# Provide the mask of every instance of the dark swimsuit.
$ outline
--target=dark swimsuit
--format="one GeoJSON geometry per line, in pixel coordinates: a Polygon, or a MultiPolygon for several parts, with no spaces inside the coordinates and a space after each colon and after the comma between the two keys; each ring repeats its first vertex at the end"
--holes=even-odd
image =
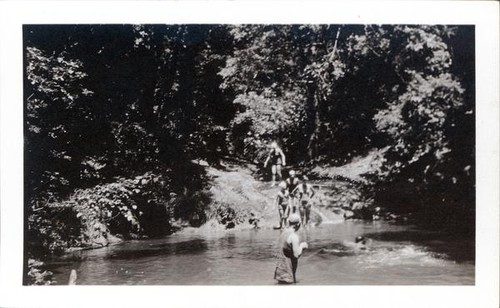
{"type": "Polygon", "coordinates": [[[281,165],[282,163],[281,159],[281,155],[278,150],[272,149],[270,155],[270,160],[272,165],[281,165]]]}
{"type": "Polygon", "coordinates": [[[299,182],[298,178],[294,178],[293,181],[294,182],[290,181],[290,178],[286,180],[287,187],[290,194],[294,191],[297,186],[298,186],[299,182]]]}

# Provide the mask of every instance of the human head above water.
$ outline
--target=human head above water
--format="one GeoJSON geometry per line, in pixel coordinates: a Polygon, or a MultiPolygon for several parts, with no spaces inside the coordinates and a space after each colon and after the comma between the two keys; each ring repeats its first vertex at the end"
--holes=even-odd
{"type": "Polygon", "coordinates": [[[295,177],[296,176],[296,172],[294,170],[290,170],[289,173],[290,177],[295,177]]]}
{"type": "Polygon", "coordinates": [[[361,242],[363,244],[367,243],[366,242],[365,238],[362,236],[357,236],[355,239],[355,243],[359,243],[361,242]]]}

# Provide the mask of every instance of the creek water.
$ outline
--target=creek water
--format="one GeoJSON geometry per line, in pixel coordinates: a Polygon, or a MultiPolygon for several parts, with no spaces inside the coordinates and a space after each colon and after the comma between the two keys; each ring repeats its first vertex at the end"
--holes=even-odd
{"type": "MultiPolygon", "coordinates": [[[[104,248],[75,252],[48,262],[57,284],[66,284],[71,269],[76,269],[78,276],[77,284],[84,285],[274,285],[273,277],[276,261],[276,246],[280,231],[268,229],[208,232],[196,229],[188,229],[176,234],[159,239],[127,241],[104,248]]],[[[308,241],[309,247],[300,258],[297,274],[298,284],[303,285],[469,285],[474,284],[475,271],[474,258],[474,241],[422,230],[406,225],[398,225],[383,221],[369,222],[347,222],[324,224],[299,230],[301,240],[308,241]],[[360,234],[369,239],[365,249],[354,248],[352,242],[360,234]]]]}

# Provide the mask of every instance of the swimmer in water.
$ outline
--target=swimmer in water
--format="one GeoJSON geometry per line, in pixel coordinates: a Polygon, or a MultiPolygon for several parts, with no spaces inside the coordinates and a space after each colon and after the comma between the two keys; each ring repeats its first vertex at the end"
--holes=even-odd
{"type": "Polygon", "coordinates": [[[367,250],[368,249],[368,245],[371,240],[365,238],[365,237],[361,236],[357,236],[354,241],[355,242],[349,241],[343,241],[340,247],[341,248],[333,249],[323,248],[319,251],[322,253],[332,253],[344,255],[349,254],[354,254],[358,252],[367,250]]]}
{"type": "Polygon", "coordinates": [[[365,250],[367,249],[367,245],[368,241],[365,237],[361,236],[356,236],[354,243],[352,242],[346,242],[343,244],[347,247],[353,248],[355,250],[353,251],[365,250]]]}
{"type": "Polygon", "coordinates": [[[364,245],[366,244],[366,239],[362,236],[357,236],[355,239],[355,243],[357,244],[364,245]]]}

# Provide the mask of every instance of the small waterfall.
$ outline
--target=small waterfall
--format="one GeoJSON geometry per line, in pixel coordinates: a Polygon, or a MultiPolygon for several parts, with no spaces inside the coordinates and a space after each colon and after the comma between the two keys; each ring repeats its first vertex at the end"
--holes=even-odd
{"type": "Polygon", "coordinates": [[[332,212],[328,212],[328,216],[315,206],[313,206],[312,208],[311,206],[311,211],[319,216],[321,220],[320,224],[333,224],[341,222],[344,220],[343,217],[332,212]]]}

